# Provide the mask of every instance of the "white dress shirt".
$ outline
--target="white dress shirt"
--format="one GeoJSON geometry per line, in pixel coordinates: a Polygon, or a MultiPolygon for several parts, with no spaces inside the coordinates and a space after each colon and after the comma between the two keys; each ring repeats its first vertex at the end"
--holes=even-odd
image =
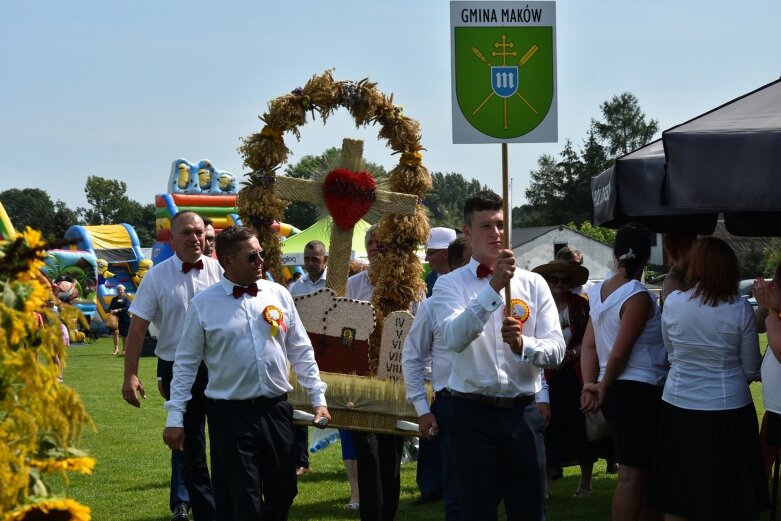
{"type": "Polygon", "coordinates": [[[326,286],[326,275],[327,267],[322,273],[319,279],[313,282],[307,272],[297,281],[289,287],[290,294],[293,296],[297,296],[312,293],[326,286]]]}
{"type": "Polygon", "coordinates": [[[762,362],[761,369],[763,403],[766,410],[777,414],[781,414],[781,364],[773,352],[770,346],[768,346],[762,362]]]}
{"type": "Polygon", "coordinates": [[[598,381],[602,380],[621,325],[621,309],[626,301],[637,293],[647,293],[653,307],[653,316],[647,321],[643,330],[634,345],[624,370],[616,379],[637,381],[659,386],[663,385],[668,371],[666,356],[661,334],[661,314],[656,299],[639,280],[631,280],[621,286],[608,296],[603,303],[601,296],[602,281],[591,287],[588,292],[589,304],[589,314],[594,331],[599,367],[598,381]]]}
{"type": "Polygon", "coordinates": [[[410,330],[405,340],[402,353],[402,365],[407,399],[415,407],[417,414],[421,416],[430,412],[424,381],[426,374],[430,373],[432,387],[435,392],[440,391],[446,387],[450,375],[452,363],[452,351],[445,345],[441,330],[431,314],[431,299],[427,299],[420,305],[410,330]]]}
{"type": "Polygon", "coordinates": [[[521,355],[514,354],[502,338],[501,329],[504,318],[503,297],[490,286],[488,277],[480,279],[475,275],[479,264],[473,257],[469,264],[437,279],[433,294],[433,313],[442,330],[446,345],[454,352],[452,372],[447,386],[454,391],[501,397],[511,397],[534,394],[541,390],[540,367],[555,368],[563,361],[565,347],[559,323],[558,312],[547,282],[538,274],[518,269],[511,280],[511,299],[521,299],[529,306],[530,314],[522,329],[523,351],[521,355]]]}
{"type": "Polygon", "coordinates": [[[373,287],[368,278],[369,270],[366,269],[348,278],[347,282],[346,295],[347,298],[364,301],[371,301],[372,299],[373,287]]]}
{"type": "Polygon", "coordinates": [[[675,290],[666,297],[662,314],[662,332],[671,367],[664,389],[663,400],[679,408],[699,410],[731,410],[747,405],[752,399],[748,383],[759,377],[762,360],[759,348],[756,321],[750,302],[736,295],[731,303],[721,303],[715,307],[703,304],[699,297],[692,298],[694,288],[684,292],[675,290]]]}
{"type": "Polygon", "coordinates": [[[170,362],[174,361],[176,349],[181,337],[189,303],[194,296],[219,281],[223,271],[217,260],[204,256],[200,258],[204,265],[202,270],[193,268],[187,273],[182,272],[183,261],[175,254],[164,261],[150,269],[139,286],[129,309],[130,313],[154,324],[159,331],[155,354],[160,358],[170,362]]]}
{"type": "Polygon", "coordinates": [[[187,313],[184,332],[176,353],[170,397],[164,407],[169,411],[167,426],[182,426],[182,418],[199,365],[203,360],[209,371],[209,381],[204,394],[210,399],[243,400],[261,397],[276,397],[292,390],[288,377],[288,359],[302,387],[308,391],[313,406],[325,405],[326,384],[321,381],[312,346],[289,293],[284,287],[266,280],[258,280],[258,296],[243,295],[235,299],[232,293],[234,284],[223,277],[220,283],[202,292],[193,299],[187,313]],[[282,310],[286,331],[280,327],[276,335],[271,337],[272,325],[263,318],[264,311],[271,304],[282,310]]]}

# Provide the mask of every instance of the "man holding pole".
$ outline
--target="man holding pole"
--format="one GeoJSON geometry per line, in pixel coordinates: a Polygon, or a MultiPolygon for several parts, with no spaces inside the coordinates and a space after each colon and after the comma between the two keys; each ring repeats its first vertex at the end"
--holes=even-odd
{"type": "Polygon", "coordinates": [[[541,389],[540,368],[555,367],[561,363],[565,349],[556,307],[547,284],[540,275],[516,269],[513,252],[503,245],[504,217],[502,197],[490,191],[481,191],[470,196],[464,206],[464,234],[471,243],[473,257],[469,264],[439,279],[433,292],[433,310],[436,321],[440,324],[446,345],[454,352],[452,370],[448,383],[452,396],[451,443],[455,475],[459,491],[463,519],[495,519],[498,502],[503,499],[508,519],[544,520],[545,472],[544,421],[535,404],[535,393],[541,389]],[[503,301],[501,292],[510,295],[510,302],[503,301]]]}

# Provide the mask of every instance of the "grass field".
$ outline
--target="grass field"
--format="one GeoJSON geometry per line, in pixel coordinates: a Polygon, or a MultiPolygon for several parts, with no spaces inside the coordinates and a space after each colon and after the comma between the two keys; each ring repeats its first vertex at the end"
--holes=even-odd
{"type": "MultiPolygon", "coordinates": [[[[78,391],[96,426],[96,432],[86,431],[81,444],[98,460],[92,476],[71,476],[67,486],[57,479],[53,483],[56,490],[66,487],[68,495],[91,507],[94,521],[118,520],[125,521],[166,521],[170,519],[168,508],[169,452],[162,442],[162,431],[165,421],[162,399],[156,391],[155,376],[156,358],[141,358],[140,376],[149,391],[140,411],[125,404],[120,393],[123,371],[123,359],[112,355],[111,340],[103,338],[93,345],[75,345],[71,346],[64,381],[78,391]]],[[[311,456],[312,472],[299,481],[299,493],[291,510],[290,520],[334,520],[359,519],[358,513],[342,510],[349,497],[349,491],[341,461],[341,454],[338,444],[311,456]]],[[[577,467],[567,468],[563,479],[554,482],[552,499],[548,502],[547,519],[551,521],[584,521],[609,519],[610,505],[616,478],[605,473],[604,460],[596,464],[593,485],[595,494],[588,498],[574,499],[570,497],[577,487],[579,476],[577,467]]],[[[420,521],[443,518],[441,502],[423,506],[414,506],[410,503],[418,494],[415,478],[415,463],[402,464],[402,488],[398,520],[420,521]]],[[[759,384],[753,384],[752,388],[759,415],[763,413],[759,384]]]]}

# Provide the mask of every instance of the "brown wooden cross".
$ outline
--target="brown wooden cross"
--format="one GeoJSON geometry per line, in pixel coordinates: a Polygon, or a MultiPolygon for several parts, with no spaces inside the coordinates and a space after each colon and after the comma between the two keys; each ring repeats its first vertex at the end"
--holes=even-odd
{"type": "MultiPolygon", "coordinates": [[[[326,286],[334,290],[338,296],[345,296],[354,227],[347,229],[342,229],[334,222],[332,227],[329,248],[329,263],[326,282],[326,286]]],[[[324,182],[280,176],[276,178],[275,189],[276,195],[284,200],[319,205],[325,205],[324,182]]],[[[417,195],[378,190],[374,190],[375,200],[370,206],[374,214],[386,214],[413,215],[418,204],[417,195]]],[[[357,140],[343,139],[339,167],[354,172],[360,171],[363,166],[363,141],[357,140]]]]}

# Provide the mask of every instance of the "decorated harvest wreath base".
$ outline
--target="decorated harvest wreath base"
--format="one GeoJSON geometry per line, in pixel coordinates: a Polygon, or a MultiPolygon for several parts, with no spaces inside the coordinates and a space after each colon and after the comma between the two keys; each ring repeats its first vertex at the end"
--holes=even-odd
{"type": "MultiPolygon", "coordinates": [[[[237,206],[243,222],[251,224],[257,231],[262,246],[267,252],[267,268],[277,280],[282,280],[279,239],[269,226],[274,221],[281,221],[287,203],[275,194],[274,187],[278,168],[288,159],[289,151],[283,139],[284,133],[290,132],[300,139],[299,127],[307,122],[307,114],[319,113],[324,123],[337,107],[345,107],[353,117],[358,128],[371,123],[380,125],[379,135],[400,158],[399,164],[388,174],[388,187],[391,191],[417,196],[419,203],[431,186],[430,174],[422,164],[419,123],[402,114],[402,109],[393,104],[393,97],[382,94],[374,84],[365,79],[358,82],[334,80],[329,70],[320,75],[315,75],[305,85],[271,101],[261,119],[265,124],[261,131],[244,139],[239,149],[244,158],[244,164],[252,170],[237,199],[237,206]]],[[[428,220],[423,206],[419,204],[412,215],[387,214],[379,221],[378,234],[383,248],[378,269],[371,272],[370,279],[375,288],[372,303],[378,311],[378,325],[371,337],[370,366],[375,372],[382,329],[382,318],[393,311],[406,309],[426,292],[420,276],[422,268],[415,251],[428,239],[428,220]]],[[[338,204],[330,208],[336,222],[355,217],[355,205],[338,204]]],[[[336,183],[343,185],[350,176],[336,173],[336,183]]]]}

